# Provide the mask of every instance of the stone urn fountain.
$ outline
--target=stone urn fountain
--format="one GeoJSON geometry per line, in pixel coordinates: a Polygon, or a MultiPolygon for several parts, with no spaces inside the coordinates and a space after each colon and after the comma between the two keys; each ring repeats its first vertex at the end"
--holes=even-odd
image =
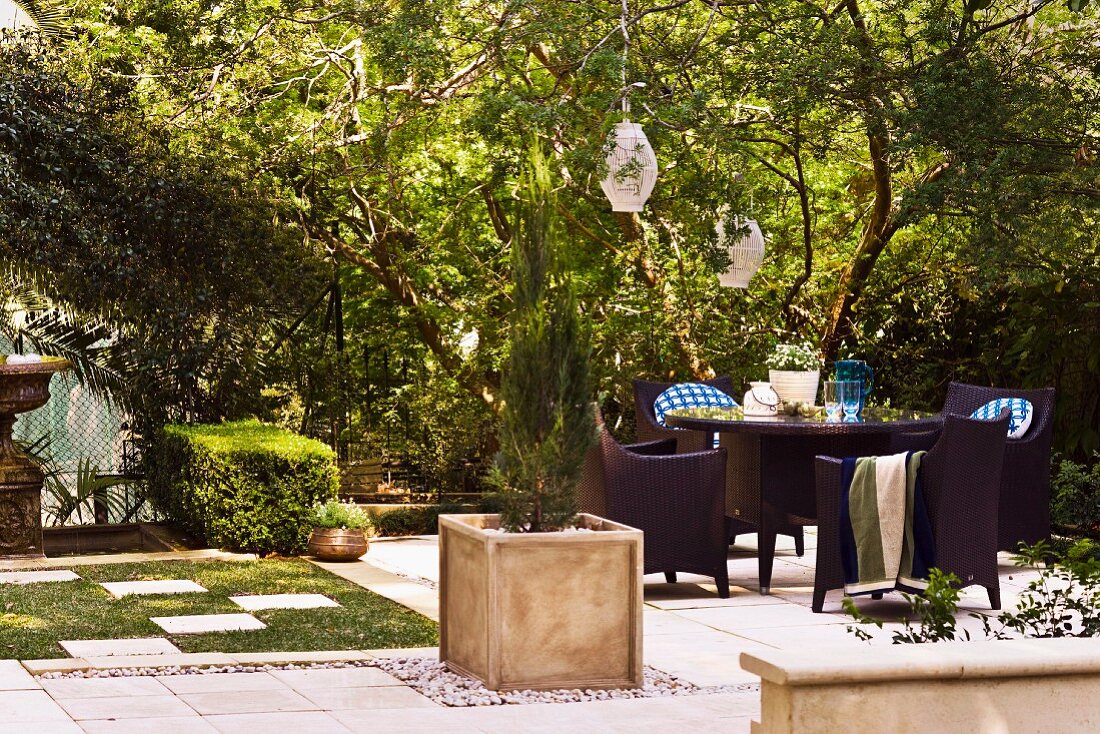
{"type": "Polygon", "coordinates": [[[68,360],[43,356],[39,362],[9,363],[0,364],[0,557],[35,558],[44,557],[41,509],[41,492],[45,476],[39,466],[13,444],[12,433],[17,415],[42,407],[50,399],[49,384],[53,374],[73,367],[68,360]]]}

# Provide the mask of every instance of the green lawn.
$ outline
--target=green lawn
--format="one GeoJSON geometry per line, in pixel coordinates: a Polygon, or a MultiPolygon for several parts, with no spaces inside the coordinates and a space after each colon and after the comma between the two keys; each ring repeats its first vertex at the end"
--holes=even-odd
{"type": "Polygon", "coordinates": [[[65,652],[56,644],[58,640],[124,638],[158,636],[168,637],[184,652],[245,652],[362,649],[431,646],[438,643],[437,624],[419,614],[299,559],[269,559],[253,561],[169,561],[75,567],[82,580],[0,587],[0,658],[28,659],[66,657],[65,652]],[[268,626],[265,630],[169,636],[148,619],[155,616],[245,612],[230,601],[228,596],[261,593],[321,593],[337,601],[343,607],[302,610],[276,610],[252,612],[268,626]],[[207,589],[209,593],[112,598],[96,582],[150,580],[158,579],[191,579],[207,589]]]}

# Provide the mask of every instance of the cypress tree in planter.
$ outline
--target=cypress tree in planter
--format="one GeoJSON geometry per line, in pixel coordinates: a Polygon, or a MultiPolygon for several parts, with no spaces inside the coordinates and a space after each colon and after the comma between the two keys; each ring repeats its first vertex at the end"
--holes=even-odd
{"type": "Polygon", "coordinates": [[[502,383],[501,447],[494,473],[504,501],[500,515],[445,515],[440,518],[441,659],[452,669],[480,680],[491,689],[617,688],[641,685],[642,533],[591,515],[576,515],[574,492],[585,454],[595,437],[588,373],[590,350],[569,279],[563,270],[552,221],[553,193],[544,157],[536,150],[524,184],[519,220],[513,243],[514,303],[511,350],[502,383]]]}

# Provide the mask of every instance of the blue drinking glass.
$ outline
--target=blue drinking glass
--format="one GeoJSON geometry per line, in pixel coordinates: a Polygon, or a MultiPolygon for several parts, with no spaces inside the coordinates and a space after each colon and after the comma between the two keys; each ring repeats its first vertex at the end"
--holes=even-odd
{"type": "Polygon", "coordinates": [[[859,415],[862,405],[862,383],[857,381],[839,381],[839,395],[845,418],[853,418],[859,415]]]}

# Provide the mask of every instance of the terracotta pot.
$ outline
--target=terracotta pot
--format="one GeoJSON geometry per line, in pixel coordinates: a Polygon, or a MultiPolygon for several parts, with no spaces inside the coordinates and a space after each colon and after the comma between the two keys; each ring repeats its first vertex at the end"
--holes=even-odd
{"type": "Polygon", "coordinates": [[[322,528],[314,528],[309,540],[308,547],[310,554],[323,561],[353,561],[365,554],[368,550],[369,545],[364,529],[322,528]]]}
{"type": "Polygon", "coordinates": [[[492,690],[604,689],[642,686],[642,610],[643,532],[588,514],[578,515],[578,525],[593,532],[500,533],[498,515],[440,515],[440,658],[451,670],[478,679],[492,690]]]}

